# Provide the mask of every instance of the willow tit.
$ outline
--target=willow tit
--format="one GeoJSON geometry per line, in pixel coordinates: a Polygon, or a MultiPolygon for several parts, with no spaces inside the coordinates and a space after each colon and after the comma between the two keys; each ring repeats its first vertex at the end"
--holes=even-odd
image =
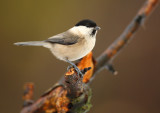
{"type": "Polygon", "coordinates": [[[69,63],[74,67],[78,74],[82,74],[81,72],[75,64],[70,61],[75,61],[85,56],[94,48],[96,40],[96,37],[97,31],[101,28],[97,26],[96,23],[90,20],[86,19],[79,22],[73,27],[66,31],[57,35],[55,35],[51,37],[46,40],[41,41],[37,41],[21,42],[14,43],[15,45],[24,46],[42,46],[50,49],[53,54],[59,59],[65,61],[69,63]]]}

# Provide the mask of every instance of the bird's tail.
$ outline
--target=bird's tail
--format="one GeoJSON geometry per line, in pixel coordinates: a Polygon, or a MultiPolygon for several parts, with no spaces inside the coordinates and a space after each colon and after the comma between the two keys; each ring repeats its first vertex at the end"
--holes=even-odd
{"type": "Polygon", "coordinates": [[[23,46],[44,46],[45,44],[45,42],[43,41],[30,41],[28,42],[20,42],[14,43],[14,45],[23,46]]]}

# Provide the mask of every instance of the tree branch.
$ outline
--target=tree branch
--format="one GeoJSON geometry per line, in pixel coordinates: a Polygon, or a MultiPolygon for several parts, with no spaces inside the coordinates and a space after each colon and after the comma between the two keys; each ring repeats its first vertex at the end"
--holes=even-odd
{"type": "Polygon", "coordinates": [[[141,25],[146,19],[151,12],[155,7],[158,2],[158,0],[147,0],[143,7],[140,10],[136,16],[131,22],[129,25],[119,37],[95,60],[92,56],[92,52],[90,53],[78,62],[77,65],[84,75],[83,79],[78,75],[77,74],[73,67],[66,73],[56,85],[51,88],[41,96],[38,100],[34,102],[32,101],[33,91],[33,85],[28,85],[27,83],[25,90],[24,99],[25,103],[22,110],[21,109],[21,113],[84,113],[88,111],[91,107],[90,100],[91,100],[92,92],[90,88],[88,83],[90,83],[100,70],[106,68],[113,73],[116,74],[116,72],[113,67],[111,63],[111,62],[123,47],[127,45],[128,42],[133,36],[141,25]]]}
{"type": "MultiPolygon", "coordinates": [[[[94,76],[102,69],[109,66],[106,65],[110,64],[111,60],[113,60],[118,53],[123,49],[121,48],[124,48],[133,36],[137,32],[140,27],[145,21],[149,15],[154,10],[156,5],[158,4],[158,0],[147,0],[140,10],[139,11],[135,17],[131,22],[126,28],[122,34],[106,49],[102,55],[101,55],[96,59],[97,63],[95,71],[94,76]]],[[[110,70],[111,72],[113,71],[111,70],[110,70]]]]}

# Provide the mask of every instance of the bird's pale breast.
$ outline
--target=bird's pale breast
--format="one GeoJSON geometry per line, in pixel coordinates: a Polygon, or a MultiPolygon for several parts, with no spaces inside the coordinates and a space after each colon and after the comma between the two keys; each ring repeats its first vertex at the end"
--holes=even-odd
{"type": "Polygon", "coordinates": [[[74,61],[79,59],[85,56],[94,48],[95,44],[96,38],[92,37],[91,39],[83,39],[78,43],[71,45],[66,45],[56,44],[52,45],[51,52],[52,50],[52,52],[58,59],[63,60],[64,60],[65,62],[66,58],[71,61],[74,61]]]}

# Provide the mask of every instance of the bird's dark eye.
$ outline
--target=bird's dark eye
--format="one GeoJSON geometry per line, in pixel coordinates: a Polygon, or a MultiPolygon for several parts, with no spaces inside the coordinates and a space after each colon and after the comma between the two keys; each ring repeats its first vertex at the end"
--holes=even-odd
{"type": "Polygon", "coordinates": [[[91,34],[93,37],[95,35],[96,31],[94,28],[91,34]]]}

